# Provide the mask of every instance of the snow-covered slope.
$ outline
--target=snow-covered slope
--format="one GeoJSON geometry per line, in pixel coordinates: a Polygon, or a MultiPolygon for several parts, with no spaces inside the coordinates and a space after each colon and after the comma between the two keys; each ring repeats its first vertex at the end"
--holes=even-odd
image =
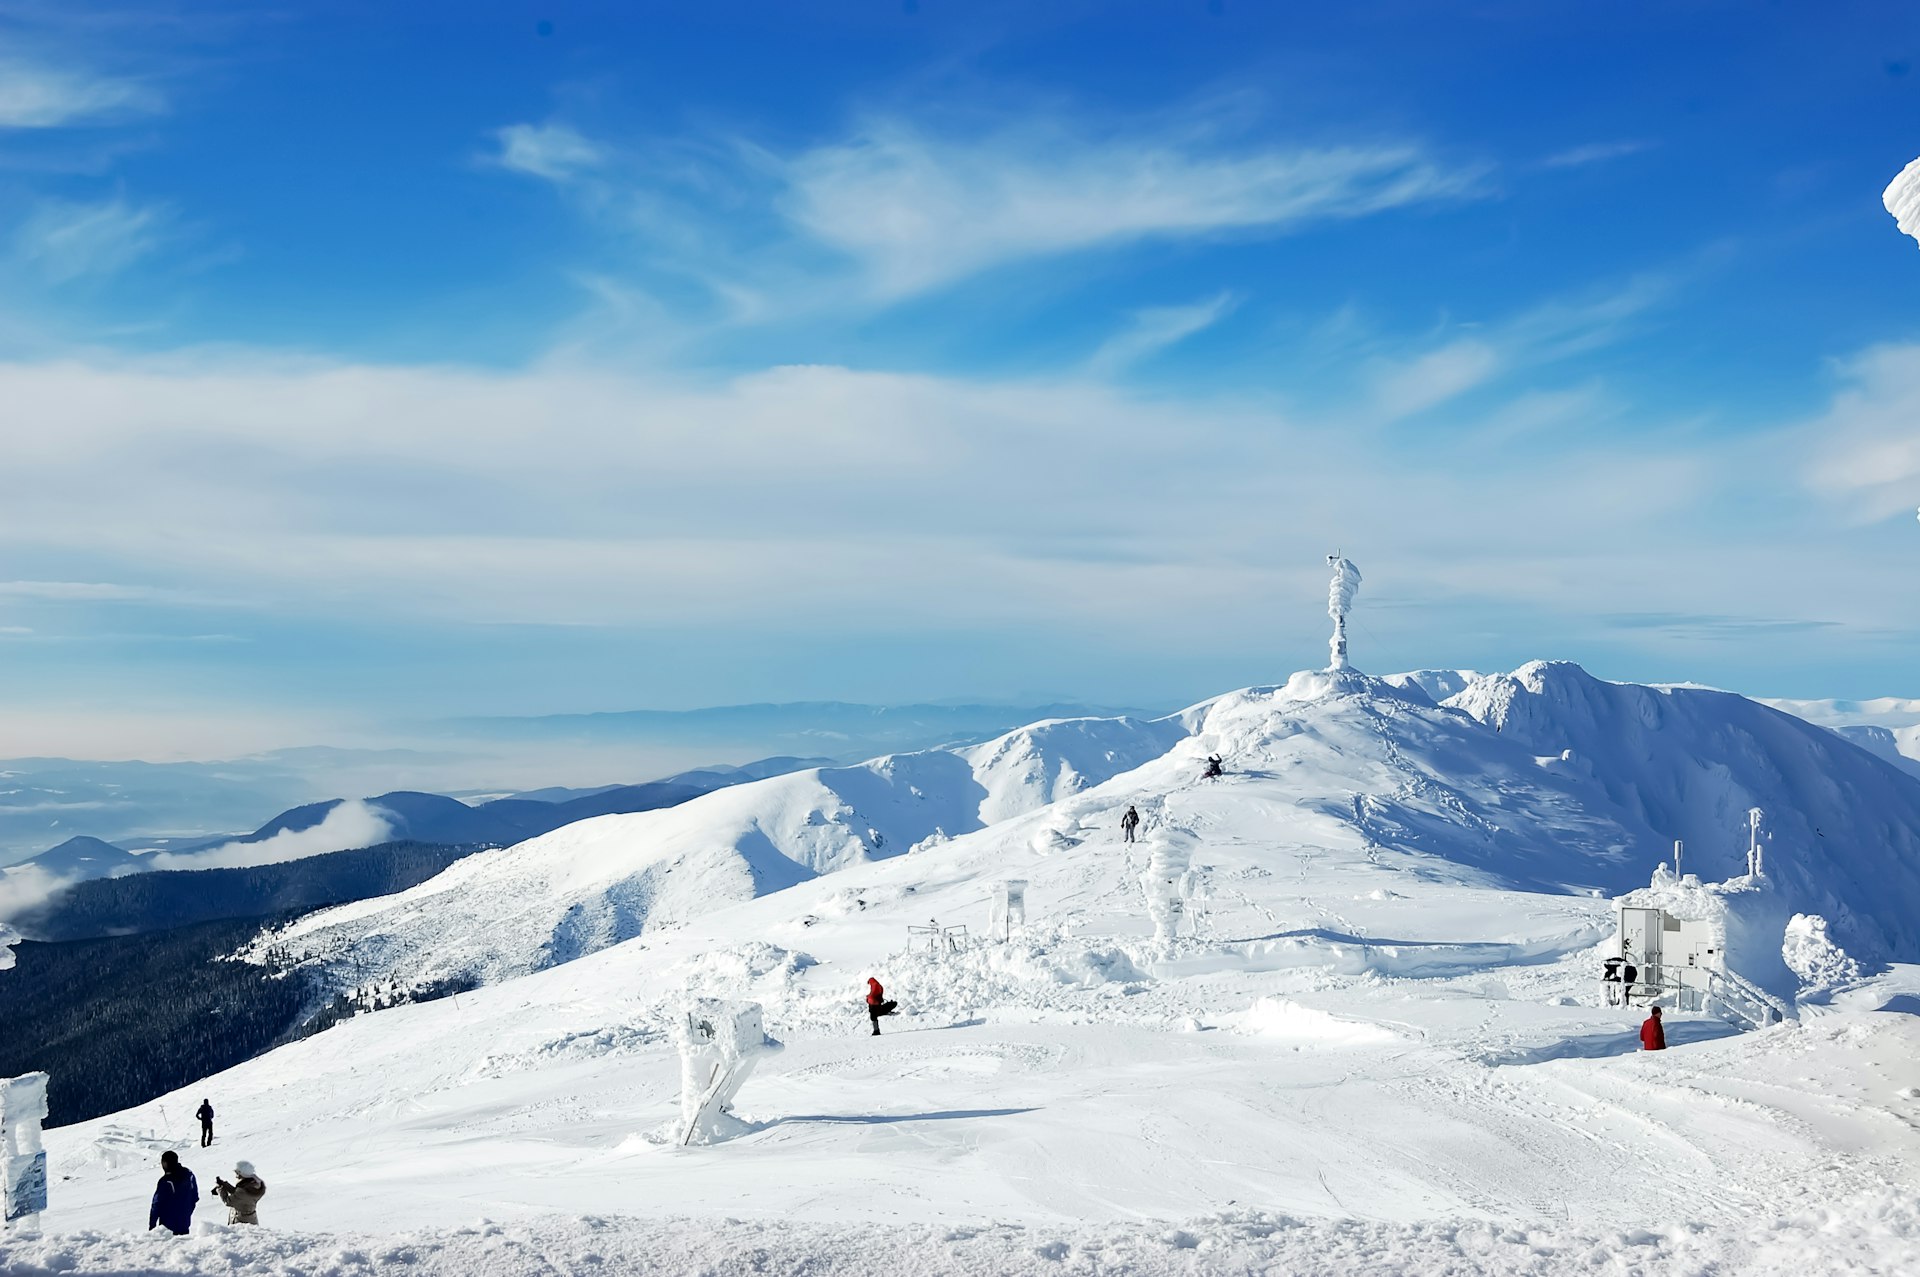
{"type": "MultiPolygon", "coordinates": [[[[711,910],[1051,807],[1067,812],[1078,795],[1096,793],[1109,821],[1131,801],[1152,819],[1166,794],[1197,775],[1208,752],[1226,755],[1236,776],[1269,781],[1274,820],[1307,817],[1319,843],[1363,848],[1375,862],[1416,867],[1426,878],[1510,889],[1616,893],[1637,886],[1678,837],[1692,849],[1687,867],[1722,876],[1742,865],[1745,811],[1756,804],[1771,813],[1781,907],[1828,917],[1842,942],[1867,957],[1920,956],[1920,786],[1826,732],[1728,693],[1606,684],[1569,664],[1533,664],[1512,675],[1374,679],[1355,673],[1296,675],[1287,685],[1230,693],[1160,721],[1081,719],[1041,723],[976,747],[890,756],[861,766],[811,770],[715,793],[668,811],[584,821],[509,849],[472,857],[407,893],[312,915],[270,941],[331,967],[340,982],[492,981],[565,962],[634,937],[682,926],[711,910]],[[1440,707],[1425,692],[1465,682],[1464,690],[1440,707]]],[[[1083,833],[1047,827],[1034,835],[1071,845],[1083,833]]],[[[1210,851],[1205,828],[1178,836],[1210,851]]]]}
{"type": "Polygon", "coordinates": [[[312,914],[272,940],[299,953],[312,953],[354,980],[493,980],[565,962],[656,928],[676,926],[720,906],[786,888],[822,873],[905,853],[916,845],[973,831],[1078,792],[1163,753],[1188,730],[1178,717],[1161,720],[1071,719],[1037,723],[976,746],[887,756],[862,765],[812,769],[724,789],[667,810],[585,820],[503,850],[475,855],[407,893],[312,914]]]}
{"type": "Polygon", "coordinates": [[[1686,868],[1712,879],[1745,872],[1745,812],[1761,807],[1773,836],[1767,857],[1768,872],[1797,911],[1826,915],[1856,954],[1920,958],[1920,783],[1809,723],[1731,693],[1693,688],[1657,688],[1602,682],[1569,663],[1535,662],[1511,674],[1484,678],[1448,702],[1542,754],[1570,752],[1563,766],[1581,772],[1619,813],[1623,825],[1640,830],[1640,844],[1685,840],[1686,868]]]}
{"type": "MultiPolygon", "coordinates": [[[[1039,758],[1028,811],[891,857],[806,821],[821,795],[773,786],[738,809],[703,799],[684,808],[814,832],[805,846],[849,851],[801,871],[783,891],[707,902],[629,941],[452,998],[366,1015],[138,1109],[53,1133],[55,1239],[0,1249],[0,1270],[142,1265],[188,1252],[74,1229],[122,1229],[150,1192],[153,1150],[179,1138],[202,1094],[224,1115],[216,1154],[187,1156],[206,1179],[227,1156],[249,1156],[269,1181],[269,1239],[214,1232],[192,1253],[235,1270],[480,1272],[639,1270],[1065,1273],[1506,1271],[1895,1271],[1920,1235],[1918,1121],[1920,971],[1847,990],[1808,1023],[1741,1035],[1717,1021],[1674,1015],[1665,1056],[1636,1053],[1639,1011],[1606,1007],[1595,976],[1611,903],[1583,889],[1637,884],[1666,850],[1650,799],[1635,806],[1533,738],[1559,704],[1592,759],[1632,759],[1642,710],[1749,789],[1783,768],[1765,749],[1825,760],[1843,776],[1823,804],[1863,793],[1856,767],[1920,788],[1837,738],[1745,723],[1745,709],[1596,684],[1549,668],[1474,687],[1479,717],[1377,679],[1315,674],[1218,698],[1165,723],[1144,762],[1056,794],[1060,752],[1016,743],[1002,759],[1039,758]],[[787,1049],[763,1064],[740,1096],[743,1137],[708,1149],[671,1147],[679,1069],[666,1029],[687,995],[753,998],[787,1049]],[[1210,870],[1204,934],[1157,947],[1141,903],[1139,877],[1154,847],[1185,850],[1210,870]],[[979,943],[994,882],[1025,878],[1030,924],[1010,944],[979,943]],[[910,949],[907,927],[933,921],[971,926],[977,939],[954,954],[910,949]],[[908,1011],[869,1038],[857,998],[872,973],[908,1011]],[[1121,842],[1116,817],[1131,802],[1145,814],[1144,847],[1121,842]],[[1211,751],[1228,757],[1228,776],[1199,779],[1211,751]]],[[[417,922],[390,915],[366,940],[416,925],[439,944],[530,966],[516,914],[555,887],[529,859],[486,885],[500,928],[455,890],[413,899],[417,922]]],[[[957,811],[981,811],[990,749],[966,763],[957,811]]],[[[952,761],[921,759],[894,769],[917,787],[962,777],[952,761]]],[[[614,846],[587,842],[552,857],[576,875],[614,846]]],[[[748,864],[735,824],[720,823],[714,841],[748,864]]]]}

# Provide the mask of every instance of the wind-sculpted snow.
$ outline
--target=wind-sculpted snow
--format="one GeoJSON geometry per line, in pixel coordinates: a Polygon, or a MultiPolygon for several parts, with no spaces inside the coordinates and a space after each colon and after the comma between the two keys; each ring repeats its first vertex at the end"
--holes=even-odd
{"type": "Polygon", "coordinates": [[[1509,675],[1484,677],[1447,703],[1539,754],[1565,754],[1564,767],[1582,776],[1590,810],[1609,813],[1642,849],[1639,864],[1678,839],[1685,843],[1683,870],[1712,880],[1745,872],[1747,810],[1757,806],[1767,814],[1766,870],[1788,910],[1826,916],[1847,948],[1860,957],[1920,959],[1920,782],[1821,728],[1731,693],[1685,687],[1659,688],[1603,682],[1572,664],[1535,662],[1509,675]]]}
{"type": "Polygon", "coordinates": [[[975,746],[887,756],[858,766],[811,769],[722,790],[666,810],[585,820],[503,850],[471,856],[438,877],[398,895],[321,911],[268,939],[330,966],[343,982],[471,980],[490,981],[561,963],[735,902],[983,828],[1079,792],[1164,753],[1187,730],[1177,718],[1149,722],[1124,718],[1049,720],[975,746]]]}
{"type": "Polygon", "coordinates": [[[1888,212],[1894,217],[1900,232],[1920,241],[1920,158],[1910,162],[1883,192],[1883,203],[1888,212]]]}

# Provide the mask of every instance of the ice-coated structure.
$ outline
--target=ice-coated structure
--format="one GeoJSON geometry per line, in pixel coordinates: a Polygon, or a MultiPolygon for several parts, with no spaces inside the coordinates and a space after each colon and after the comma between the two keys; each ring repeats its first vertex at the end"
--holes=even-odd
{"type": "Polygon", "coordinates": [[[1330,640],[1330,658],[1329,670],[1337,671],[1350,669],[1345,625],[1347,614],[1351,609],[1361,583],[1360,573],[1351,561],[1337,553],[1328,557],[1328,564],[1332,571],[1329,592],[1328,612],[1334,623],[1334,630],[1330,640]]]}
{"type": "Polygon", "coordinates": [[[37,1231],[39,1214],[47,1208],[46,1155],[41,1142],[41,1127],[47,1115],[47,1073],[32,1073],[0,1081],[0,1219],[8,1230],[37,1231]]]}
{"type": "Polygon", "coordinates": [[[1159,841],[1151,850],[1148,867],[1140,878],[1149,914],[1154,926],[1154,943],[1165,949],[1178,934],[1196,891],[1196,877],[1191,865],[1191,852],[1186,848],[1159,841]]]}
{"type": "Polygon", "coordinates": [[[1896,176],[1883,193],[1883,204],[1895,220],[1900,231],[1920,241],[1920,159],[1915,159],[1896,176]]]}
{"type": "Polygon", "coordinates": [[[1025,894],[1028,883],[1025,879],[1005,879],[996,885],[990,922],[990,935],[993,940],[1003,942],[1010,940],[1014,931],[1025,926],[1026,920],[1025,894]]]}
{"type": "Polygon", "coordinates": [[[681,1145],[718,1143],[742,1132],[745,1126],[729,1114],[731,1103],[761,1058],[781,1049],[781,1044],[766,1037],[763,1026],[763,1010],[759,1003],[718,999],[695,999],[688,1004],[678,1024],[676,1035],[682,1068],[681,1117],[677,1143],[681,1145]]]}
{"type": "Polygon", "coordinates": [[[1617,954],[1638,973],[1629,995],[1667,1003],[1686,1010],[1709,1012],[1755,1027],[1792,1017],[1790,1002],[1800,988],[1797,976],[1783,958],[1782,945],[1789,909],[1764,875],[1748,875],[1717,883],[1704,883],[1694,874],[1676,875],[1662,862],[1655,870],[1649,885],[1617,899],[1617,954]]]}

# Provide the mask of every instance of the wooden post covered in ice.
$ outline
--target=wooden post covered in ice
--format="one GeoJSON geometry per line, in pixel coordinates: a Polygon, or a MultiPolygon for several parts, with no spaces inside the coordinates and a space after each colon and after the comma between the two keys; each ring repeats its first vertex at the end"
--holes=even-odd
{"type": "Polygon", "coordinates": [[[680,1145],[717,1143],[740,1133],[744,1126],[727,1113],[733,1100],[761,1058],[781,1049],[781,1044],[765,1037],[762,1008],[759,1003],[713,999],[695,999],[688,1005],[679,1022],[676,1035],[682,1066],[680,1145]]]}
{"type": "Polygon", "coordinates": [[[41,1128],[47,1114],[47,1074],[38,1072],[0,1081],[0,1227],[29,1234],[38,1232],[38,1216],[47,1208],[47,1162],[41,1139],[41,1128]]]}

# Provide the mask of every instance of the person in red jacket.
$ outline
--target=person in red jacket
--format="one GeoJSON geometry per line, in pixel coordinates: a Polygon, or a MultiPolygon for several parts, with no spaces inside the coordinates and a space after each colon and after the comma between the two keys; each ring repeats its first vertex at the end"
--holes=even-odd
{"type": "Polygon", "coordinates": [[[876,1036],[880,1035],[878,1023],[880,1017],[894,1013],[897,1005],[894,1001],[885,999],[883,987],[877,979],[869,976],[866,1000],[868,1012],[872,1025],[872,1035],[876,1036]]]}
{"type": "Polygon", "coordinates": [[[1643,1024],[1640,1031],[1640,1039],[1644,1050],[1655,1051],[1666,1049],[1660,1006],[1653,1006],[1649,1017],[1643,1024]]]}

